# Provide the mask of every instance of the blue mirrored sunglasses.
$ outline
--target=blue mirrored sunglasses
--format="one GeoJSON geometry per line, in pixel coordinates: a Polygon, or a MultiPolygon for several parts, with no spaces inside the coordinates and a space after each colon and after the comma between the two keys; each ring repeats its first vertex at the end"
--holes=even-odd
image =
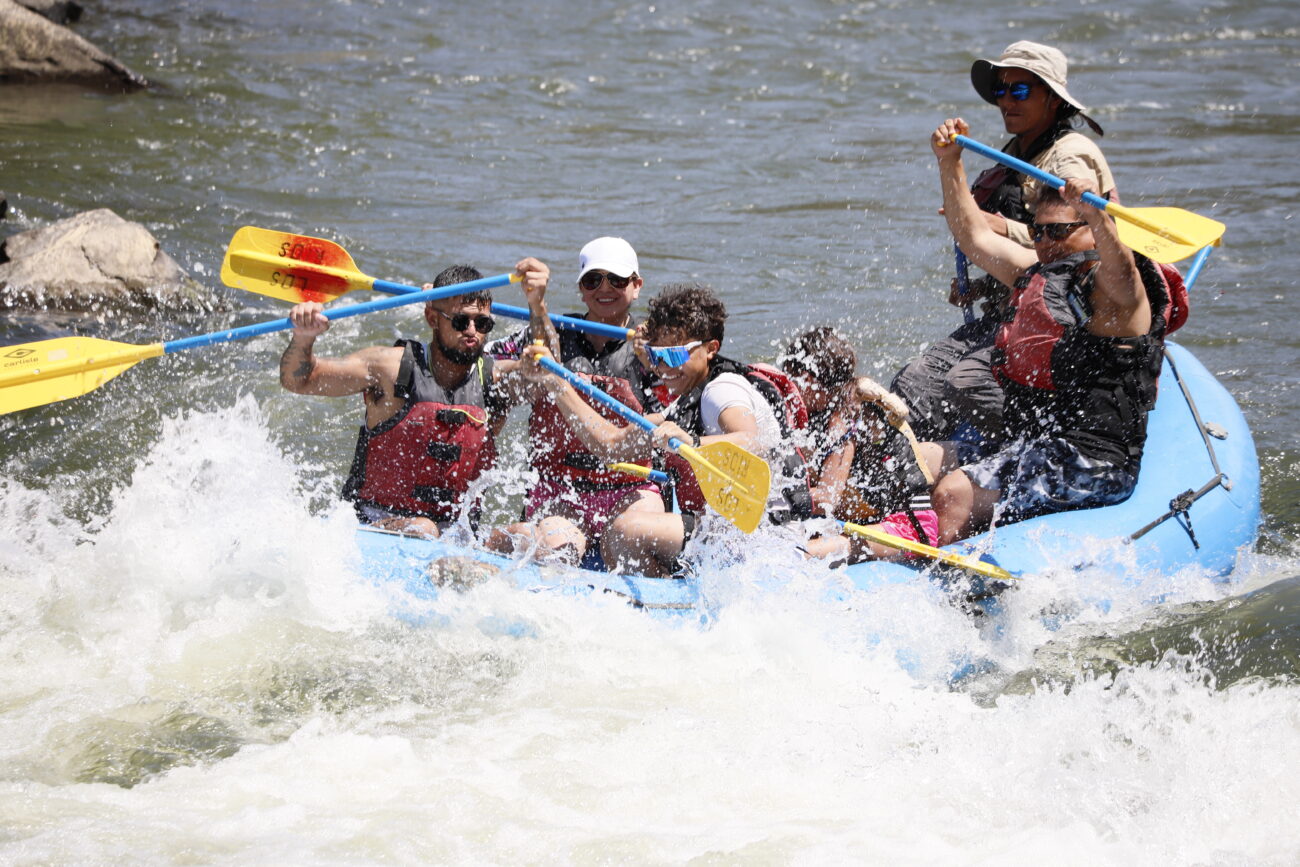
{"type": "Polygon", "coordinates": [[[1025,82],[1020,82],[1009,85],[1003,84],[999,84],[995,86],[992,92],[996,100],[1005,96],[1009,93],[1015,101],[1024,101],[1028,99],[1032,91],[1033,84],[1025,82]]]}
{"type": "Polygon", "coordinates": [[[702,341],[697,340],[684,345],[662,347],[646,346],[652,362],[657,365],[661,364],[668,367],[677,368],[686,364],[693,349],[703,345],[702,341]]]}

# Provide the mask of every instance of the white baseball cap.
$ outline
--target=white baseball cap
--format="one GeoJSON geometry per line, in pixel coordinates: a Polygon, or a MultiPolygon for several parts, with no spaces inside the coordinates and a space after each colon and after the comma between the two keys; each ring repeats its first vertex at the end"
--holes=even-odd
{"type": "Polygon", "coordinates": [[[630,244],[622,238],[605,236],[591,241],[581,249],[579,259],[579,281],[589,270],[600,269],[621,277],[629,277],[635,273],[639,273],[639,266],[636,253],[630,244]]]}

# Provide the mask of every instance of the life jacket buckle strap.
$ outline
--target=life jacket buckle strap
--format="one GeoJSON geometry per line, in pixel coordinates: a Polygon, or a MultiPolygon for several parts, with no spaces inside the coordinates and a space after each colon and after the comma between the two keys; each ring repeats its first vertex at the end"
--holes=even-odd
{"type": "Polygon", "coordinates": [[[429,442],[426,448],[427,455],[435,460],[447,462],[455,462],[459,460],[462,452],[462,448],[459,444],[442,442],[429,442]]]}

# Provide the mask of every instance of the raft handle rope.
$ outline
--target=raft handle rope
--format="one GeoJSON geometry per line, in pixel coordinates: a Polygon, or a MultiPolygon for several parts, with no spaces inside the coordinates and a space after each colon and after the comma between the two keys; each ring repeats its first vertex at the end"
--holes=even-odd
{"type": "Polygon", "coordinates": [[[1188,489],[1171,499],[1168,511],[1125,539],[1125,543],[1132,543],[1168,519],[1181,516],[1185,528],[1195,548],[1200,549],[1192,527],[1190,508],[1196,501],[1220,485],[1227,491],[1232,491],[1233,483],[1220,467],[1211,437],[1222,440],[1228,436],[1227,431],[1218,424],[1203,422],[1195,402],[1172,357],[1166,349],[1165,361],[1173,372],[1194,419],[1211,461],[1216,475],[1198,490],[1188,489]]]}

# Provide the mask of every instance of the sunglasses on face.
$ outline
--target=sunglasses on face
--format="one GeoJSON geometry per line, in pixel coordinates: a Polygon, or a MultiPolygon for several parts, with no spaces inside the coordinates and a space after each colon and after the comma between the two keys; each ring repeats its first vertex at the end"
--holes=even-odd
{"type": "Polygon", "coordinates": [[[996,99],[1000,99],[1009,94],[1015,101],[1024,101],[1028,99],[1032,91],[1033,84],[1026,82],[1021,82],[1012,84],[999,83],[995,86],[992,92],[996,99]]]}
{"type": "Polygon", "coordinates": [[[617,290],[623,290],[630,284],[635,274],[624,277],[606,272],[593,270],[583,274],[579,281],[579,285],[583,290],[592,291],[598,289],[603,281],[607,280],[610,286],[617,290]]]}
{"type": "Polygon", "coordinates": [[[674,368],[680,368],[689,361],[691,352],[696,348],[703,345],[702,341],[696,340],[683,345],[661,347],[647,346],[647,350],[653,364],[674,368]]]}
{"type": "Polygon", "coordinates": [[[1077,229],[1086,225],[1086,221],[1077,221],[1062,223],[1048,223],[1044,224],[1032,223],[1028,227],[1032,240],[1039,241],[1045,236],[1055,241],[1060,241],[1065,239],[1077,229]]]}
{"type": "Polygon", "coordinates": [[[448,320],[454,331],[461,332],[466,331],[472,322],[479,334],[487,334],[493,330],[495,322],[492,316],[481,314],[473,316],[465,313],[448,314],[438,309],[439,314],[448,320]]]}

